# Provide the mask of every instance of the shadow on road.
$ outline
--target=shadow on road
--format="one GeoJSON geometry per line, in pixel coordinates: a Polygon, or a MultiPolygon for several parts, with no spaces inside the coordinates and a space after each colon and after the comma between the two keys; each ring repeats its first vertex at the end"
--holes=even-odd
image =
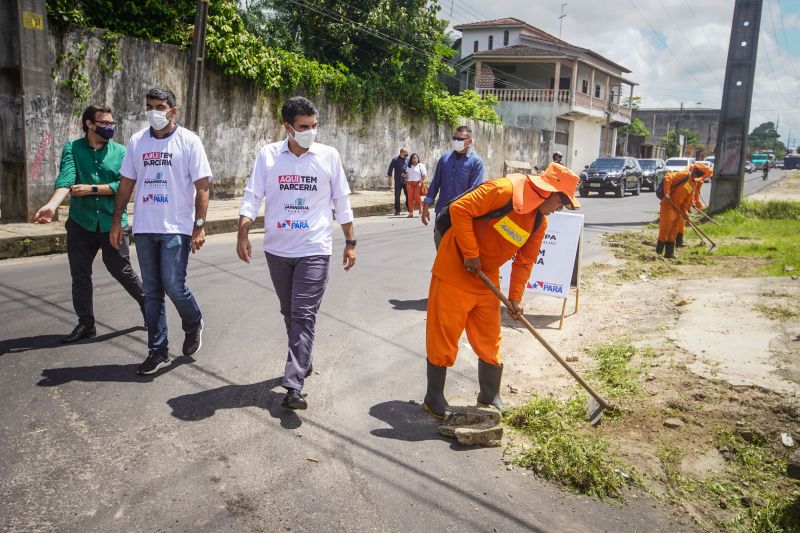
{"type": "Polygon", "coordinates": [[[397,400],[391,400],[372,406],[369,411],[370,415],[392,426],[391,428],[374,429],[369,433],[378,437],[413,442],[432,440],[451,442],[451,449],[458,451],[473,449],[473,447],[460,445],[452,439],[445,437],[439,433],[438,428],[440,422],[424,411],[420,404],[397,400]]]}
{"type": "Polygon", "coordinates": [[[217,410],[256,407],[267,410],[272,417],[280,420],[281,427],[288,429],[297,429],[303,424],[295,412],[282,406],[281,402],[284,396],[284,392],[278,392],[271,390],[281,385],[281,378],[277,377],[266,381],[245,385],[228,385],[217,388],[176,397],[166,401],[172,409],[172,416],[184,421],[197,421],[213,416],[217,410]]]}
{"type": "Polygon", "coordinates": [[[66,332],[58,335],[48,334],[17,338],[0,341],[0,356],[10,353],[19,353],[37,349],[61,347],[66,347],[76,345],[94,344],[132,333],[144,329],[140,326],[135,326],[126,329],[107,333],[70,344],[61,344],[60,340],[70,332],[66,332]]]}
{"type": "Polygon", "coordinates": [[[36,385],[43,387],[59,386],[73,381],[88,382],[138,382],[142,383],[151,382],[154,378],[167,373],[180,366],[196,361],[190,357],[182,356],[174,359],[171,365],[152,375],[144,376],[137,374],[137,368],[140,363],[122,365],[116,364],[76,367],[54,368],[42,370],[42,378],[36,385]]]}
{"type": "Polygon", "coordinates": [[[427,311],[428,298],[412,300],[403,300],[391,299],[387,301],[393,306],[393,310],[398,310],[402,311],[406,310],[427,311]]]}

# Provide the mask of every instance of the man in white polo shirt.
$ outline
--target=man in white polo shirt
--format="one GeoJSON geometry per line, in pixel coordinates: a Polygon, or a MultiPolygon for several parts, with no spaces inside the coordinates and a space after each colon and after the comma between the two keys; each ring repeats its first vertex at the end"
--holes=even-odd
{"type": "Polygon", "coordinates": [[[288,136],[284,141],[268,144],[258,152],[252,174],[245,187],[240,213],[237,253],[240,259],[249,263],[252,257],[249,230],[265,198],[265,232],[263,245],[272,282],[279,300],[288,335],[288,354],[282,386],[288,390],[282,405],[292,409],[307,409],[307,403],[301,392],[305,378],[311,373],[316,315],[321,303],[329,276],[329,265],[332,252],[332,203],[346,240],[343,255],[343,264],[346,272],[355,265],[356,259],[353,215],[349,200],[350,191],[338,152],[335,148],[314,142],[318,123],[318,112],[313,103],[303,97],[292,97],[282,107],[282,117],[288,136]]]}
{"type": "Polygon", "coordinates": [[[185,335],[182,352],[187,356],[193,355],[201,349],[203,324],[201,311],[192,293],[185,283],[189,251],[194,253],[201,248],[205,240],[204,225],[212,174],[202,142],[196,134],[176,123],[177,107],[174,93],[166,88],[158,87],[149,90],[145,97],[149,126],[131,137],[120,171],[122,177],[117,195],[110,237],[112,246],[118,247],[122,236],[120,222],[134,188],[136,187],[133,230],[143,283],[145,316],[148,333],[148,357],[138,368],[138,374],[149,375],[171,364],[168,349],[165,292],[174,304],[181,318],[185,335]]]}

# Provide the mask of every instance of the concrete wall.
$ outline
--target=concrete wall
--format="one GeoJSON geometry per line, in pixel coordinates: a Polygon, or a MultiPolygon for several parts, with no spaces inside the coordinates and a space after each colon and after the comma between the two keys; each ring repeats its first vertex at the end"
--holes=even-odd
{"type": "Polygon", "coordinates": [[[495,49],[521,44],[520,35],[520,29],[499,28],[483,29],[465,29],[462,33],[462,37],[461,58],[466,57],[474,53],[474,41],[479,41],[479,52],[488,51],[488,36],[493,35],[493,49],[495,49]],[[503,44],[504,31],[509,31],[509,41],[508,45],[503,44]]]}
{"type": "MultiPolygon", "coordinates": [[[[215,177],[212,186],[212,196],[217,198],[239,196],[251,170],[258,149],[266,143],[284,138],[282,125],[277,117],[280,104],[250,81],[224,74],[221,68],[209,62],[204,76],[201,97],[198,132],[204,143],[215,177]]],[[[451,133],[449,125],[415,116],[398,106],[381,106],[369,118],[347,113],[339,104],[330,102],[323,97],[312,97],[320,109],[320,142],[331,144],[340,151],[345,169],[353,189],[385,187],[388,163],[402,145],[419,154],[422,161],[432,169],[441,154],[449,149],[451,133]]],[[[46,66],[49,72],[59,54],[73,50],[74,43],[87,43],[86,67],[92,91],[90,102],[105,103],[111,106],[118,126],[115,140],[125,144],[132,134],[146,126],[144,95],[152,85],[167,85],[177,94],[180,122],[188,81],[188,51],[172,46],[129,38],[120,39],[121,71],[109,76],[102,72],[97,60],[102,44],[88,32],[76,31],[61,35],[50,35],[50,60],[46,66]]],[[[83,135],[79,116],[86,104],[74,102],[70,93],[58,87],[58,82],[68,77],[67,68],[55,69],[56,76],[47,93],[39,95],[35,110],[40,118],[46,118],[46,133],[32,148],[36,161],[38,193],[29,203],[27,218],[31,217],[35,208],[46,201],[56,177],[61,147],[66,140],[83,135]]],[[[505,159],[537,163],[539,158],[541,135],[539,131],[472,121],[465,121],[474,129],[475,149],[485,160],[489,177],[501,176],[505,159]]],[[[7,143],[16,133],[13,127],[2,132],[3,143],[7,143]]]]}
{"type": "Polygon", "coordinates": [[[633,117],[641,119],[652,134],[645,139],[646,144],[664,145],[661,139],[669,131],[673,131],[677,120],[680,129],[688,128],[699,133],[701,143],[705,144],[707,154],[713,154],[717,138],[720,110],[716,109],[683,109],[682,111],[678,108],[642,108],[633,111],[633,117]]]}

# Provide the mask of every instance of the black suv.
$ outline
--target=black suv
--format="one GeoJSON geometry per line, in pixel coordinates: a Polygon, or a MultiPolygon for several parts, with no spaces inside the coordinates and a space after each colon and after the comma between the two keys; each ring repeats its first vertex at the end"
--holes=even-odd
{"type": "Polygon", "coordinates": [[[592,162],[580,175],[579,191],[580,197],[587,197],[590,192],[598,192],[600,196],[604,196],[606,192],[614,192],[617,197],[623,197],[626,191],[631,191],[633,195],[639,195],[642,179],[642,170],[637,161],[629,157],[601,157],[592,162]]]}
{"type": "Polygon", "coordinates": [[[642,187],[646,186],[650,191],[654,192],[657,188],[659,183],[663,181],[664,176],[666,172],[665,162],[661,159],[637,159],[638,162],[643,172],[642,183],[642,187]]]}

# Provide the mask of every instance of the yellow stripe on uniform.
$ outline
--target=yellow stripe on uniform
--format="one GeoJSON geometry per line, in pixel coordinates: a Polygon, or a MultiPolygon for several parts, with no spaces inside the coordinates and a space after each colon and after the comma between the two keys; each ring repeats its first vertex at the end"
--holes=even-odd
{"type": "Polygon", "coordinates": [[[521,247],[526,242],[530,235],[530,233],[524,230],[515,223],[506,215],[493,226],[502,237],[517,247],[521,247]]]}

